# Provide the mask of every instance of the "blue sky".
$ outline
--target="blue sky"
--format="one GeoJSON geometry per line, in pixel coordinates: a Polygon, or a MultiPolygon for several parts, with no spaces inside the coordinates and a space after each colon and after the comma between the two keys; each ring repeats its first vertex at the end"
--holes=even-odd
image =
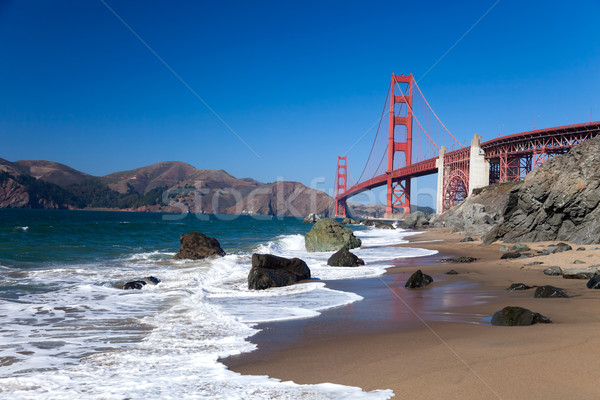
{"type": "MultiPolygon", "coordinates": [[[[266,183],[280,178],[309,184],[321,176],[327,181],[317,187],[326,190],[333,186],[337,155],[344,155],[380,116],[391,73],[413,73],[431,105],[448,128],[462,141],[469,141],[475,132],[485,139],[532,129],[535,120],[538,128],[589,121],[591,106],[595,120],[600,120],[600,32],[592,20],[600,14],[600,1],[568,3],[553,1],[500,1],[426,76],[422,76],[496,1],[359,2],[345,1],[269,2],[105,1],[165,63],[249,145],[249,149],[100,1],[0,1],[0,157],[10,160],[45,159],[60,162],[96,176],[168,160],[185,161],[199,168],[223,169],[238,177],[252,177],[266,183]]],[[[374,138],[374,130],[347,153],[352,176],[359,177],[374,138]]],[[[434,180],[425,178],[418,185],[430,187],[434,180]]]]}

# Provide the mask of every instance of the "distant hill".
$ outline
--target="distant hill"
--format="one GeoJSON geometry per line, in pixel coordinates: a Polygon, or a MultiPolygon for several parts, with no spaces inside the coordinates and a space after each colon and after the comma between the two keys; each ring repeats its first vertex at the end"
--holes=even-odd
{"type": "Polygon", "coordinates": [[[49,161],[21,161],[11,162],[0,158],[0,208],[114,209],[119,210],[175,212],[272,215],[285,216],[304,216],[314,212],[330,216],[334,200],[324,192],[306,187],[300,183],[285,181],[265,184],[250,178],[239,179],[222,170],[197,169],[190,164],[175,161],[163,162],[127,171],[122,171],[99,177],[83,173],[65,165],[49,161]]]}

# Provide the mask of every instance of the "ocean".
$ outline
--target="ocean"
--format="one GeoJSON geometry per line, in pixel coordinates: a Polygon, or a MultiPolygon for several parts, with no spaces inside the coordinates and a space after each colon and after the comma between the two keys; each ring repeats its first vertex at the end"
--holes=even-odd
{"type": "Polygon", "coordinates": [[[365,391],[359,388],[334,384],[300,385],[263,376],[244,376],[228,370],[218,359],[256,349],[252,339],[258,323],[318,316],[322,311],[363,300],[358,294],[329,289],[326,281],[380,276],[396,258],[427,256],[436,252],[413,248],[394,248],[385,246],[406,242],[408,231],[377,229],[360,225],[350,226],[363,241],[363,247],[352,251],[365,260],[367,266],[352,268],[327,267],[326,262],[331,253],[308,253],[304,248],[304,235],[312,226],[294,218],[273,219],[248,216],[174,215],[157,213],[0,209],[0,393],[0,397],[15,399],[298,399],[388,399],[394,394],[389,390],[365,391]],[[254,252],[301,258],[307,262],[313,278],[308,283],[259,291],[247,290],[247,277],[254,252]],[[217,259],[194,261],[178,261],[171,259],[179,248],[179,236],[193,230],[218,239],[228,255],[217,259]],[[141,290],[120,290],[123,283],[152,275],[162,281],[157,286],[147,285],[141,290]]]}

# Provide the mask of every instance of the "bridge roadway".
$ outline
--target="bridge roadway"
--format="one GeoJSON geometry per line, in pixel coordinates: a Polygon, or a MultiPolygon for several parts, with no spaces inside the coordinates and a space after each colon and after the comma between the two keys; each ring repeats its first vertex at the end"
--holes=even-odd
{"type": "MultiPolygon", "coordinates": [[[[484,153],[485,160],[489,163],[501,165],[503,161],[531,156],[532,158],[536,156],[541,157],[564,153],[574,146],[599,134],[600,134],[600,121],[569,125],[524,132],[492,139],[480,144],[480,146],[484,153]]],[[[435,157],[391,171],[393,181],[404,180],[438,173],[438,161],[441,157],[435,157]]],[[[387,184],[388,173],[384,173],[354,186],[338,196],[335,200],[344,202],[349,198],[371,189],[387,184]]],[[[471,147],[465,147],[457,150],[445,153],[443,163],[448,164],[447,160],[460,160],[469,159],[471,147]]],[[[542,164],[545,159],[540,159],[536,166],[542,164]]],[[[500,182],[504,181],[501,176],[496,178],[500,182]]]]}

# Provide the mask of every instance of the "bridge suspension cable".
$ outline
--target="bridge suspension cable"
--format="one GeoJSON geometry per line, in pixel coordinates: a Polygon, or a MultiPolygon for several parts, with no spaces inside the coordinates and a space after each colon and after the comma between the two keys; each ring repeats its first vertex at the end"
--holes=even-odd
{"type": "Polygon", "coordinates": [[[388,88],[388,90],[380,118],[376,134],[370,152],[369,156],[361,174],[357,182],[357,183],[362,181],[361,180],[365,172],[370,160],[377,141],[378,134],[380,130],[382,120],[385,113],[386,108],[390,93],[390,88],[388,88]]]}
{"type": "Polygon", "coordinates": [[[421,90],[419,86],[418,85],[416,80],[413,80],[414,85],[416,86],[421,96],[429,108],[429,109],[438,121],[446,131],[462,149],[463,146],[446,127],[443,123],[439,118],[428,102],[424,95],[423,95],[421,90]]]}

